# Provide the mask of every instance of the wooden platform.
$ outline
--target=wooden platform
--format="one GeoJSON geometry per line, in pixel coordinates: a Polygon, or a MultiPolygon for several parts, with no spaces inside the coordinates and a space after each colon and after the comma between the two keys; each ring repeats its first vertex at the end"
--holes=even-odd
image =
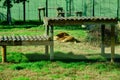
{"type": "Polygon", "coordinates": [[[59,26],[75,25],[82,25],[86,24],[84,25],[89,24],[117,24],[117,20],[118,22],[117,18],[113,18],[103,17],[70,17],[64,18],[66,17],[61,17],[51,18],[45,17],[44,20],[44,24],[48,25],[59,26]]]}
{"type": "Polygon", "coordinates": [[[7,46],[21,46],[34,45],[44,45],[42,44],[46,45],[49,45],[50,43],[49,44],[50,40],[50,37],[48,36],[43,36],[39,35],[31,36],[21,35],[18,35],[14,36],[1,36],[0,39],[0,46],[4,46],[2,45],[7,46]]]}
{"type": "MultiPolygon", "coordinates": [[[[111,35],[110,33],[111,39],[111,62],[114,62],[115,46],[115,27],[118,22],[118,19],[116,18],[100,17],[70,17],[64,18],[66,17],[61,17],[51,18],[45,17],[44,19],[44,23],[47,29],[48,27],[61,26],[62,27],[63,26],[78,25],[84,25],[82,24],[88,25],[89,24],[96,25],[97,24],[102,26],[100,26],[101,28],[101,53],[104,54],[105,52],[105,48],[104,39],[105,41],[104,37],[105,37],[104,33],[106,24],[109,25],[110,25],[111,29],[111,35]]],[[[52,39],[53,41],[53,37],[51,37],[52,39]]],[[[54,31],[53,29],[52,31],[54,31]]]]}
{"type": "Polygon", "coordinates": [[[13,36],[0,36],[0,46],[2,46],[1,50],[2,48],[2,63],[6,62],[8,60],[6,59],[7,53],[7,48],[6,50],[7,46],[23,46],[38,45],[44,45],[45,47],[45,53],[47,56],[50,48],[50,60],[52,60],[51,54],[52,56],[53,52],[53,42],[49,36],[45,35],[46,36],[42,35],[29,36],[23,35],[17,35],[15,36],[11,35],[13,36]]]}

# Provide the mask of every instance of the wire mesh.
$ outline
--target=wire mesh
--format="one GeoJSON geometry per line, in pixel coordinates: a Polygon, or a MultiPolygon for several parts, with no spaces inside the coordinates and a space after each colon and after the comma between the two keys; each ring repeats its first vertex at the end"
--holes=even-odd
{"type": "MultiPolygon", "coordinates": [[[[69,16],[74,16],[76,15],[75,12],[82,12],[82,16],[93,16],[93,0],[48,0],[48,16],[51,17],[56,17],[57,15],[57,9],[58,7],[62,7],[66,17],[69,16]]],[[[118,0],[94,0],[94,16],[109,17],[115,17],[119,16],[118,8],[120,8],[118,5],[120,2],[120,0],[118,4],[118,0]]],[[[38,13],[38,7],[45,7],[46,5],[46,0],[29,0],[29,2],[26,2],[26,20],[39,20],[38,13]]],[[[18,3],[12,5],[14,6],[11,9],[11,15],[13,20],[23,20],[23,5],[22,3],[16,4],[18,3]]],[[[6,8],[4,8],[0,7],[0,15],[0,20],[6,20],[1,17],[6,15],[6,8]],[[5,15],[1,15],[1,14],[3,14],[5,15]]],[[[2,5],[0,2],[0,6],[2,5]]]]}

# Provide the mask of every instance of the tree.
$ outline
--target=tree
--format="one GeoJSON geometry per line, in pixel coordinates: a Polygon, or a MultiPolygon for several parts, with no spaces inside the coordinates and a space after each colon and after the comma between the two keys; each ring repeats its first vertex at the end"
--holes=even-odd
{"type": "Polygon", "coordinates": [[[23,2],[23,19],[25,23],[26,17],[25,13],[26,15],[26,6],[25,8],[26,4],[26,1],[30,1],[28,0],[0,0],[1,1],[3,1],[3,6],[6,7],[7,7],[7,23],[10,25],[12,21],[11,18],[11,7],[13,6],[12,2],[15,3],[19,3],[23,2]]]}
{"type": "MultiPolygon", "coordinates": [[[[7,22],[10,26],[11,22],[11,12],[10,8],[12,7],[12,2],[11,4],[12,0],[4,0],[3,5],[5,7],[7,7],[7,22]]],[[[3,0],[0,0],[1,1],[3,0]]]]}

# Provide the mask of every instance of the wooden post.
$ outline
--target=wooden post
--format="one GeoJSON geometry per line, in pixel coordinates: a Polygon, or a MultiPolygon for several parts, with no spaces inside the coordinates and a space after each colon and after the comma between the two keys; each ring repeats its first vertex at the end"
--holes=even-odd
{"type": "Polygon", "coordinates": [[[113,64],[114,60],[115,48],[115,25],[112,25],[111,28],[111,61],[113,64]]]}
{"type": "Polygon", "coordinates": [[[45,8],[43,7],[39,7],[38,9],[38,13],[39,21],[41,22],[42,21],[41,16],[41,11],[43,13],[43,17],[45,17],[45,8]]]}
{"type": "Polygon", "coordinates": [[[38,11],[39,20],[41,23],[41,10],[39,8],[38,11]]]}
{"type": "Polygon", "coordinates": [[[45,7],[43,10],[43,17],[45,17],[45,7]]]}
{"type": "MultiPolygon", "coordinates": [[[[47,24],[45,27],[45,35],[48,36],[49,36],[49,26],[47,24]]],[[[48,55],[49,50],[49,46],[47,45],[45,45],[45,55],[48,55]]]]}
{"type": "Polygon", "coordinates": [[[6,62],[6,46],[2,46],[2,63],[6,62]]]}
{"type": "Polygon", "coordinates": [[[105,39],[104,41],[105,35],[103,34],[105,34],[104,30],[105,32],[105,25],[103,23],[101,26],[101,54],[105,54],[105,44],[104,43],[105,39]]]}
{"type": "Polygon", "coordinates": [[[54,36],[53,26],[50,26],[50,35],[51,39],[50,50],[50,60],[53,60],[54,58],[54,45],[53,34],[54,36]]]}

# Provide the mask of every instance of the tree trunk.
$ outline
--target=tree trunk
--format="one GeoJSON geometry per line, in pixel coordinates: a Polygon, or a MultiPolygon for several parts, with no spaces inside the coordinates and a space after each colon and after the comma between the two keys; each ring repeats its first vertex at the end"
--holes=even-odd
{"type": "Polygon", "coordinates": [[[27,2],[23,1],[23,20],[25,23],[26,19],[26,3],[27,2]]]}
{"type": "Polygon", "coordinates": [[[117,4],[118,2],[117,7],[117,17],[119,20],[119,10],[120,4],[119,6],[120,2],[119,0],[117,0],[117,4]]]}
{"type": "Polygon", "coordinates": [[[10,0],[7,0],[7,22],[10,26],[11,24],[11,15],[10,4],[10,0]]]}
{"type": "Polygon", "coordinates": [[[93,18],[95,15],[95,1],[93,0],[93,18]]]}
{"type": "Polygon", "coordinates": [[[46,0],[46,17],[48,17],[48,0],[46,0]]]}

